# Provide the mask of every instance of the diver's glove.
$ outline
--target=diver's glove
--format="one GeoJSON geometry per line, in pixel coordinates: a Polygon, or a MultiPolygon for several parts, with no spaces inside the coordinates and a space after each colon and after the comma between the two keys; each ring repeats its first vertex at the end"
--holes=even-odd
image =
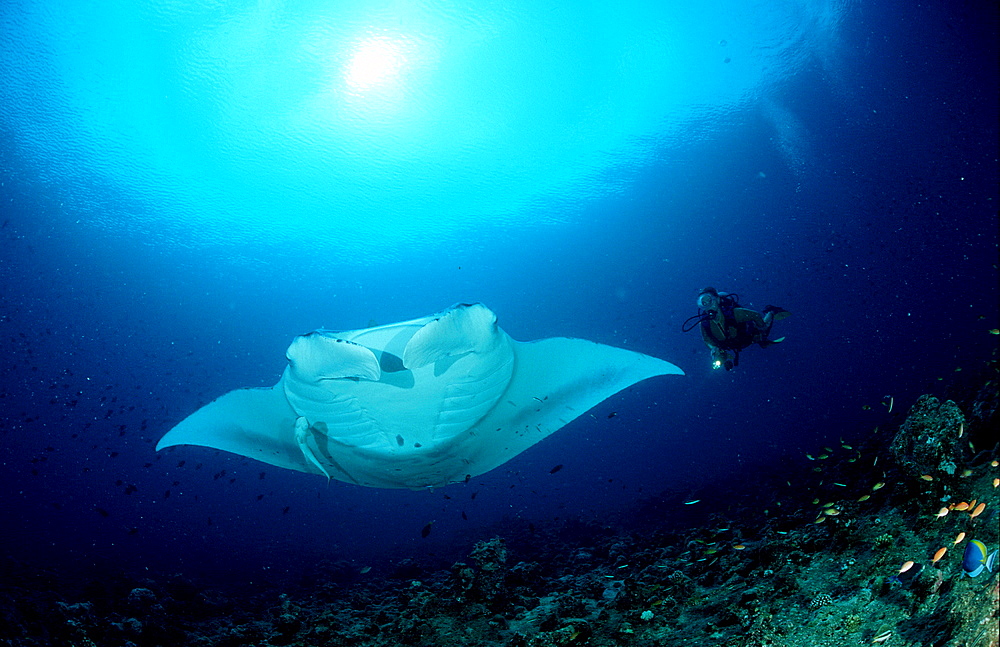
{"type": "Polygon", "coordinates": [[[786,318],[792,314],[783,308],[771,305],[767,305],[763,310],[763,314],[773,313],[772,321],[779,321],[786,318]]]}

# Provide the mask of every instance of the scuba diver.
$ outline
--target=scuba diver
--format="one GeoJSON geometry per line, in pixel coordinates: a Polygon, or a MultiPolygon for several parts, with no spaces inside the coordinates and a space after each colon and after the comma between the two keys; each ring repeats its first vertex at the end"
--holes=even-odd
{"type": "Polygon", "coordinates": [[[783,341],[784,337],[773,340],[768,339],[773,322],[790,316],[789,312],[779,307],[769,305],[764,308],[763,315],[753,310],[739,306],[738,295],[718,291],[712,287],[707,287],[699,293],[697,301],[699,312],[684,322],[681,330],[686,333],[700,324],[703,340],[711,351],[714,370],[723,367],[728,371],[738,366],[740,352],[754,343],[766,347],[783,341]]]}

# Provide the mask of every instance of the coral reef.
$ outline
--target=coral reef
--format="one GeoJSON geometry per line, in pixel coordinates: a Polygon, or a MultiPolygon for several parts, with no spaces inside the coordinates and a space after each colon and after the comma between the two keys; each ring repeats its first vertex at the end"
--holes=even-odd
{"type": "MultiPolygon", "coordinates": [[[[998,573],[985,573],[974,579],[962,574],[962,543],[975,538],[994,550],[1000,541],[997,455],[975,454],[958,443],[966,409],[975,408],[978,399],[960,404],[924,395],[912,408],[890,442],[885,432],[875,433],[860,447],[824,448],[822,467],[804,457],[772,482],[761,474],[754,492],[735,487],[702,499],[713,509],[706,523],[693,527],[618,524],[567,520],[544,527],[514,525],[473,545],[464,559],[444,568],[410,557],[362,571],[342,563],[323,563],[314,568],[323,576],[310,583],[223,593],[178,577],[107,578],[69,597],[62,592],[57,574],[40,573],[8,561],[0,565],[0,645],[120,645],[124,647],[194,646],[435,647],[679,646],[696,644],[742,647],[840,646],[872,643],[908,647],[936,645],[996,647],[999,641],[998,573]]],[[[996,399],[996,380],[975,393],[988,401],[976,410],[984,413],[996,399]]]]}
{"type": "Polygon", "coordinates": [[[956,403],[950,400],[943,402],[930,395],[923,395],[916,401],[892,442],[891,450],[899,466],[914,477],[954,475],[961,460],[960,438],[964,433],[965,417],[956,403]]]}

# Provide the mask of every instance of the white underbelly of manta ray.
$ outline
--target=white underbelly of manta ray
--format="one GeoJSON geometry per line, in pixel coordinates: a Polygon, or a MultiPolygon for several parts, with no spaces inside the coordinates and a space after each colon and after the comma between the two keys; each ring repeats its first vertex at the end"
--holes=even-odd
{"type": "Polygon", "coordinates": [[[176,445],[199,445],[228,451],[282,467],[370,487],[413,488],[444,485],[484,473],[508,461],[613,394],[646,378],[684,372],[675,365],[651,356],[580,339],[552,338],[528,342],[516,342],[497,326],[495,314],[482,304],[459,304],[439,314],[390,325],[345,332],[316,331],[295,338],[286,353],[288,365],[275,387],[232,391],[198,410],[162,436],[156,450],[176,445]]]}

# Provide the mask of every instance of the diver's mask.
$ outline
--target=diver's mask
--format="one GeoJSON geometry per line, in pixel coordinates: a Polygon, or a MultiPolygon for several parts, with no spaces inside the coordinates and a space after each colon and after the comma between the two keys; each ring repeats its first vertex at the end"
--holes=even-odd
{"type": "Polygon", "coordinates": [[[712,293],[708,292],[704,292],[698,295],[697,304],[699,308],[707,312],[712,312],[713,317],[715,315],[714,308],[719,304],[719,297],[712,293]]]}

